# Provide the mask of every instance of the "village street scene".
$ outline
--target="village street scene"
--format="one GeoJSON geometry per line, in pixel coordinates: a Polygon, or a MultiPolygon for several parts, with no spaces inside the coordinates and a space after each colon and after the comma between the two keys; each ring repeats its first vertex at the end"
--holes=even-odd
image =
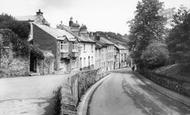
{"type": "Polygon", "coordinates": [[[26,2],[25,0],[8,1],[2,1],[0,12],[0,115],[190,115],[190,14],[190,1],[186,0],[136,0],[132,1],[124,0],[80,0],[76,1],[72,0],[35,0],[26,2]]]}

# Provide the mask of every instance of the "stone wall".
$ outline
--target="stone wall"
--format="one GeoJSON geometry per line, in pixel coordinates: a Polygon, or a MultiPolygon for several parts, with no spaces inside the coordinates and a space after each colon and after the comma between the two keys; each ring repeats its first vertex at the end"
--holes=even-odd
{"type": "Polygon", "coordinates": [[[1,51],[0,66],[0,78],[5,77],[20,76],[29,75],[29,59],[26,57],[28,56],[24,57],[16,57],[14,56],[14,52],[10,49],[12,48],[6,47],[8,48],[2,48],[1,51]]]}
{"type": "Polygon", "coordinates": [[[62,94],[61,100],[62,98],[61,105],[61,115],[66,115],[64,114],[71,115],[76,115],[77,107],[82,97],[91,86],[96,82],[102,78],[109,73],[105,73],[103,74],[98,70],[88,70],[86,71],[82,71],[72,76],[68,79],[68,84],[64,85],[61,91],[61,96],[62,94]]]}
{"type": "Polygon", "coordinates": [[[88,88],[96,82],[96,79],[98,74],[98,70],[86,70],[88,71],[83,71],[79,73],[76,74],[70,78],[71,92],[74,97],[76,101],[76,104],[79,104],[77,103],[81,100],[80,99],[85,92],[86,92],[88,88]]]}
{"type": "Polygon", "coordinates": [[[147,70],[143,72],[139,72],[142,74],[147,78],[160,85],[171,90],[183,95],[190,97],[190,82],[186,81],[180,80],[173,78],[167,76],[154,73],[150,71],[147,70]]]}
{"type": "Polygon", "coordinates": [[[9,69],[8,67],[10,74],[10,76],[24,76],[29,75],[29,60],[30,59],[26,58],[16,57],[18,58],[13,58],[9,63],[9,69]]]}

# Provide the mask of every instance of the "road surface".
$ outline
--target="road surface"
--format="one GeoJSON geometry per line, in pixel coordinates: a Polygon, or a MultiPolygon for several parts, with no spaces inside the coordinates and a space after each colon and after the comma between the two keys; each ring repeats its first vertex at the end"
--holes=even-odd
{"type": "Polygon", "coordinates": [[[190,107],[189,107],[162,94],[158,92],[143,82],[136,76],[129,72],[122,72],[118,73],[111,73],[109,78],[102,83],[97,89],[94,93],[91,100],[89,110],[89,114],[92,115],[190,115],[190,107]]]}
{"type": "Polygon", "coordinates": [[[51,115],[52,110],[51,112],[52,107],[50,103],[52,103],[53,100],[50,99],[54,96],[54,91],[56,91],[58,87],[59,87],[64,84],[63,83],[67,81],[66,78],[68,77],[65,75],[45,75],[47,76],[27,77],[22,77],[10,78],[0,79],[0,115],[51,115]]]}

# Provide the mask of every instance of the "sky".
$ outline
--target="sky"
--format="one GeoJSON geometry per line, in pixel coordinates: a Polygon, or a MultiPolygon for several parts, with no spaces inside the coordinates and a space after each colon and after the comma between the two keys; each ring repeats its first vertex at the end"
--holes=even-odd
{"type": "MultiPolygon", "coordinates": [[[[39,8],[44,14],[44,16],[51,25],[53,27],[54,27],[62,21],[64,25],[68,25],[68,22],[71,16],[72,17],[75,22],[77,20],[79,24],[85,24],[87,27],[89,31],[110,31],[123,34],[129,33],[129,28],[126,22],[132,19],[133,19],[136,8],[137,2],[140,0],[0,0],[0,13],[5,13],[9,14],[13,16],[20,16],[35,15],[39,8]]],[[[189,8],[190,10],[190,0],[161,0],[159,1],[164,2],[164,7],[167,8],[177,7],[177,9],[180,5],[184,5],[184,6],[189,8]]]]}

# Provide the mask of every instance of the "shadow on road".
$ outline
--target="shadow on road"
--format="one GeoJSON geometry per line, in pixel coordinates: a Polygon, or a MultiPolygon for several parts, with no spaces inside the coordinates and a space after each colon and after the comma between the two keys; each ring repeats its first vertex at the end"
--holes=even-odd
{"type": "MultiPolygon", "coordinates": [[[[162,105],[169,108],[173,111],[176,111],[180,113],[180,115],[186,115],[190,113],[190,107],[187,106],[182,103],[181,103],[170,98],[163,94],[157,90],[151,87],[151,83],[149,84],[148,82],[148,84],[143,81],[142,78],[138,77],[139,76],[134,73],[135,72],[131,72],[132,76],[131,76],[134,80],[136,83],[135,85],[140,88],[140,90],[144,91],[144,92],[149,95],[143,95],[145,94],[139,92],[132,86],[125,81],[125,79],[124,78],[123,84],[124,84],[123,86],[125,93],[135,100],[136,106],[139,106],[141,108],[149,108],[148,110],[144,109],[145,112],[150,112],[152,114],[156,115],[160,115],[161,112],[162,114],[163,115],[167,115],[168,113],[164,112],[169,110],[166,110],[168,109],[162,107],[162,105]],[[126,89],[127,88],[131,93],[127,92],[126,89]],[[149,98],[148,96],[149,96],[151,97],[149,98]],[[164,109],[165,111],[163,111],[164,109]],[[162,103],[159,103],[160,102],[162,103]]],[[[128,71],[127,73],[129,73],[128,71]]]]}

